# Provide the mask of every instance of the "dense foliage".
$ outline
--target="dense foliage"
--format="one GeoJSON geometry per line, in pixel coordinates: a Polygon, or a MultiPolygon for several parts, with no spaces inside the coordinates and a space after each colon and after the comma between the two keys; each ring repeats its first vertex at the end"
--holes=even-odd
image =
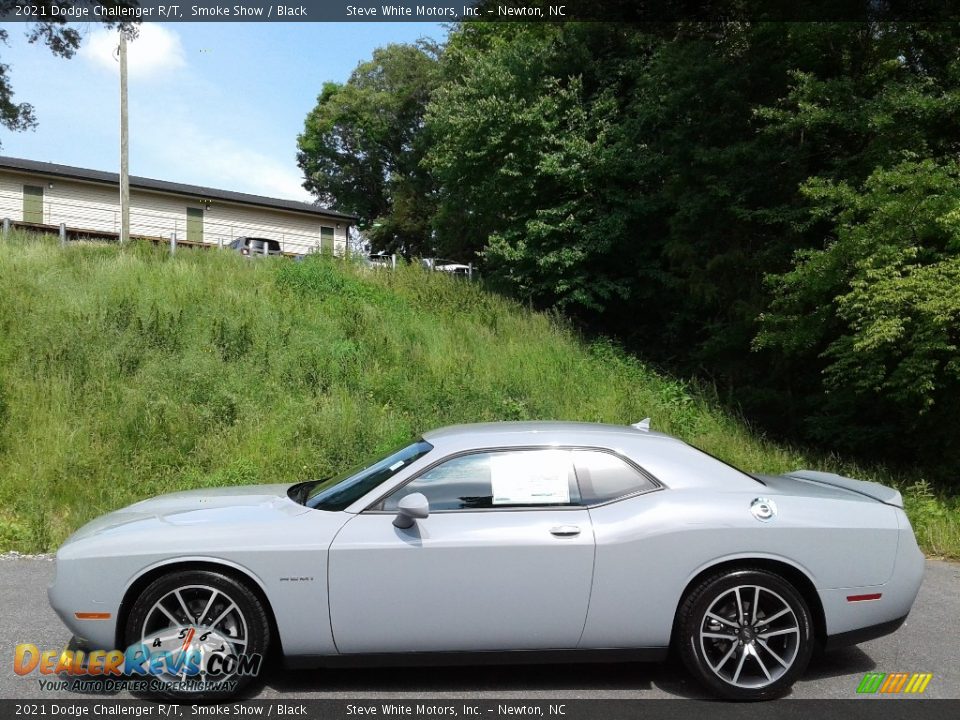
{"type": "Polygon", "coordinates": [[[813,434],[824,439],[833,438],[852,447],[887,444],[902,432],[914,443],[922,438],[924,451],[945,453],[940,458],[954,463],[960,392],[960,170],[955,160],[939,164],[930,160],[903,162],[889,169],[876,169],[859,190],[843,182],[812,180],[801,189],[814,205],[813,212],[830,219],[834,236],[824,248],[798,250],[794,269],[770,279],[774,296],[755,345],[803,359],[816,351],[823,364],[824,399],[813,434]]]}
{"type": "MultiPolygon", "coordinates": [[[[438,62],[415,141],[435,205],[425,250],[482,261],[486,277],[527,302],[560,309],[592,331],[611,332],[647,358],[710,381],[757,424],[774,433],[869,457],[924,465],[955,481],[960,463],[960,379],[958,257],[960,114],[960,28],[957,24],[859,23],[492,24],[470,23],[454,27],[438,62]]],[[[400,217],[405,210],[386,204],[379,214],[400,217]]]]}

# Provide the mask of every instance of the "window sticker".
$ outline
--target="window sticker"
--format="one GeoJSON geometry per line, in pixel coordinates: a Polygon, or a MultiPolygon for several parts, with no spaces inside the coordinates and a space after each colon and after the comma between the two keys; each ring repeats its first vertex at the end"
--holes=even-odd
{"type": "Polygon", "coordinates": [[[568,452],[560,450],[509,453],[491,456],[490,465],[493,505],[519,505],[566,504],[570,503],[569,481],[570,461],[568,452]]]}

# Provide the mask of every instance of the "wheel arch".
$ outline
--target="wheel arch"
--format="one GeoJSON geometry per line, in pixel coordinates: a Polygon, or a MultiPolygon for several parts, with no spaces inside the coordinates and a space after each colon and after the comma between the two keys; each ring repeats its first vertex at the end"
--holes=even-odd
{"type": "Polygon", "coordinates": [[[806,572],[795,565],[780,559],[765,557],[739,557],[715,562],[700,569],[688,582],[681,593],[674,611],[673,628],[671,634],[671,647],[675,646],[680,610],[689,593],[708,576],[722,572],[753,569],[763,570],[779,576],[791,584],[803,598],[810,610],[816,645],[822,647],[827,637],[825,615],[821,599],[812,580],[806,572]]]}
{"type": "Polygon", "coordinates": [[[273,609],[262,583],[252,572],[240,566],[220,560],[204,558],[191,558],[168,561],[146,568],[128,584],[118,610],[115,632],[116,648],[124,648],[124,632],[128,616],[135,601],[151,582],[169,573],[193,570],[204,570],[223,574],[243,584],[255,594],[264,607],[269,623],[271,635],[271,645],[282,654],[282,643],[273,609]]]}

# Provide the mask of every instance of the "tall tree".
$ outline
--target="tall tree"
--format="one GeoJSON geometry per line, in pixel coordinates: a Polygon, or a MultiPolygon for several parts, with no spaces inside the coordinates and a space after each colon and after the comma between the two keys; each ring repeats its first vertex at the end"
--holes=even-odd
{"type": "Polygon", "coordinates": [[[832,227],[824,246],[798,252],[793,269],[769,279],[775,294],[769,311],[764,314],[756,345],[801,358],[821,371],[826,392],[806,415],[811,434],[842,448],[911,456],[916,452],[935,453],[938,461],[960,464],[960,404],[956,403],[960,393],[960,166],[955,160],[906,159],[891,168],[877,168],[861,186],[814,178],[802,190],[832,227]],[[899,439],[908,436],[913,452],[904,454],[899,439]]]}
{"type": "Polygon", "coordinates": [[[454,254],[483,253],[486,271],[528,299],[572,312],[600,312],[629,294],[630,269],[621,256],[628,231],[621,205],[628,190],[623,157],[616,156],[615,137],[629,78],[619,71],[618,63],[647,51],[644,37],[609,24],[517,24],[502,25],[464,24],[451,37],[443,57],[444,79],[428,110],[427,127],[432,143],[425,162],[437,179],[439,204],[435,223],[441,247],[454,254]]]}
{"type": "Polygon", "coordinates": [[[433,190],[431,177],[420,164],[426,145],[423,123],[424,110],[438,81],[438,46],[425,40],[412,44],[393,44],[376,50],[371,60],[360,64],[345,84],[325,83],[315,107],[306,118],[304,131],[298,138],[298,161],[306,177],[304,186],[323,201],[360,216],[360,225],[378,248],[402,251],[409,254],[429,253],[431,249],[430,219],[433,213],[433,190]]]}
{"type": "Polygon", "coordinates": [[[683,371],[706,375],[767,430],[851,451],[906,461],[920,459],[955,428],[952,373],[960,357],[948,328],[955,320],[947,292],[953,271],[944,229],[952,216],[944,206],[919,208],[918,269],[887,250],[896,234],[911,234],[909,202],[931,191],[952,203],[953,161],[960,152],[960,65],[955,57],[960,35],[955,24],[861,23],[681,23],[639,26],[566,23],[562,25],[462,25],[452,33],[443,59],[444,81],[434,94],[426,119],[432,145],[425,160],[438,181],[437,233],[440,243],[482,253],[488,274],[537,304],[560,307],[596,328],[619,335],[645,354],[683,371]],[[898,356],[861,313],[881,309],[906,326],[898,356]],[[862,243],[875,243],[869,263],[884,262],[883,280],[840,262],[862,243]],[[896,357],[910,365],[893,372],[896,357]],[[867,375],[879,383],[867,390],[867,375]]]}
{"type": "Polygon", "coordinates": [[[707,351],[706,336],[721,346],[724,334],[711,329],[737,322],[736,353],[748,348],[769,256],[790,257],[789,240],[769,231],[755,211],[792,195],[806,175],[785,161],[780,139],[758,135],[752,112],[755,102],[776,100],[788,76],[778,43],[786,31],[780,26],[754,31],[738,26],[691,26],[649,27],[568,23],[561,25],[462,26],[451,36],[444,58],[445,82],[437,91],[426,116],[433,143],[426,160],[440,183],[437,230],[442,244],[483,252],[488,270],[539,304],[555,305],[600,326],[672,355],[678,347],[697,365],[699,358],[689,350],[707,351]],[[772,172],[761,183],[755,180],[766,168],[772,172]]]}
{"type": "Polygon", "coordinates": [[[960,188],[956,159],[960,150],[960,62],[956,55],[960,32],[954,24],[867,24],[847,29],[830,54],[831,64],[797,69],[780,102],[756,110],[770,132],[817,158],[798,193],[809,213],[797,228],[806,241],[789,265],[770,274],[768,288],[774,293],[755,345],[767,357],[778,357],[800,371],[812,388],[795,408],[806,436],[866,454],[907,461],[935,461],[955,477],[960,464],[957,393],[960,359],[957,266],[960,250],[955,227],[960,188]]]}

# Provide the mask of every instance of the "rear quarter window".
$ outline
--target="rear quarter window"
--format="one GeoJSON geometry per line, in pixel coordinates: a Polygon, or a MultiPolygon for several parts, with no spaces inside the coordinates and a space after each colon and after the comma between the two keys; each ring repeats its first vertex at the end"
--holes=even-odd
{"type": "Polygon", "coordinates": [[[574,462],[581,495],[582,503],[588,505],[606,502],[630,495],[655,489],[657,485],[643,473],[620,457],[611,453],[601,451],[577,450],[574,454],[574,462]]]}

